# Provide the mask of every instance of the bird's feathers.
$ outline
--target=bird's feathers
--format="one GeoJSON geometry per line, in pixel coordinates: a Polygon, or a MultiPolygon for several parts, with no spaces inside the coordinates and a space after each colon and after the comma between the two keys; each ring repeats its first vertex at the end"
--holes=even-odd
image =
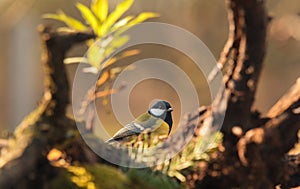
{"type": "Polygon", "coordinates": [[[147,112],[141,115],[133,121],[120,130],[110,139],[106,142],[110,143],[116,141],[123,142],[121,143],[126,142],[133,141],[134,137],[140,134],[141,133],[147,133],[147,134],[151,133],[151,136],[155,135],[160,137],[164,136],[168,136],[172,127],[173,122],[171,113],[172,111],[171,105],[166,101],[157,101],[147,112]]]}
{"type": "Polygon", "coordinates": [[[156,131],[154,132],[158,135],[168,135],[169,131],[169,125],[163,120],[159,118],[152,116],[148,113],[144,113],[137,118],[132,122],[128,124],[123,128],[120,130],[110,139],[107,142],[122,140],[126,138],[134,135],[138,135],[144,131],[151,132],[156,131]]]}

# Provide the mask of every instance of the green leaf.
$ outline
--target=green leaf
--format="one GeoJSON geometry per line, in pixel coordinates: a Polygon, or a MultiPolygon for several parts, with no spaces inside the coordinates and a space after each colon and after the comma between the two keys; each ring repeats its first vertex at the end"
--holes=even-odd
{"type": "Polygon", "coordinates": [[[108,13],[108,4],[107,0],[93,0],[92,5],[91,3],[91,8],[94,13],[98,18],[102,23],[107,17],[108,13]]]}
{"type": "Polygon", "coordinates": [[[124,13],[130,8],[134,1],[135,0],[125,0],[119,4],[113,12],[109,15],[107,19],[103,24],[101,30],[101,34],[103,35],[107,33],[107,32],[124,13]]]}
{"type": "MultiPolygon", "coordinates": [[[[144,21],[144,20],[158,16],[158,14],[150,12],[141,13],[137,17],[131,16],[126,16],[125,18],[121,18],[124,13],[132,6],[134,0],[124,0],[120,3],[119,3],[111,14],[108,14],[108,0],[92,0],[90,8],[81,3],[77,3],[76,6],[80,12],[85,21],[93,30],[95,34],[97,34],[99,41],[96,45],[95,40],[89,40],[86,44],[90,47],[86,59],[81,59],[77,57],[65,60],[65,64],[70,64],[82,61],[91,65],[91,68],[93,68],[93,73],[96,73],[97,69],[99,71],[101,67],[107,60],[116,49],[121,47],[125,45],[129,40],[128,36],[120,35],[131,27],[135,25],[144,21]]],[[[58,14],[45,14],[43,18],[48,18],[58,20],[64,22],[69,28],[74,29],[78,31],[84,31],[88,29],[88,26],[76,19],[66,15],[63,11],[58,11],[58,14]]]]}
{"type": "Polygon", "coordinates": [[[129,23],[130,24],[134,25],[142,22],[148,19],[156,17],[159,17],[159,14],[158,13],[148,12],[142,12],[144,13],[139,14],[136,18],[129,23]]]}
{"type": "Polygon", "coordinates": [[[101,41],[101,43],[100,44],[96,44],[96,43],[90,47],[87,53],[87,58],[90,65],[98,70],[100,69],[100,64],[103,63],[104,59],[108,57],[118,48],[122,46],[126,43],[128,42],[129,38],[128,36],[120,36],[122,37],[110,38],[105,41],[101,41]]]}
{"type": "Polygon", "coordinates": [[[182,170],[187,168],[193,165],[193,162],[191,161],[186,161],[181,163],[180,163],[176,165],[176,170],[182,170]]]}
{"type": "Polygon", "coordinates": [[[126,16],[126,17],[120,20],[112,26],[111,30],[109,31],[112,32],[113,32],[117,30],[122,27],[126,26],[130,20],[131,20],[135,17],[131,16],[126,16]]]}
{"type": "Polygon", "coordinates": [[[110,46],[112,46],[117,47],[117,48],[122,46],[128,42],[129,38],[128,36],[122,36],[120,37],[115,39],[111,42],[110,46]]]}
{"type": "Polygon", "coordinates": [[[87,29],[87,27],[78,20],[69,16],[66,15],[63,11],[59,10],[57,14],[45,14],[44,13],[43,18],[47,19],[51,19],[58,20],[64,22],[67,26],[71,28],[79,31],[83,31],[87,29]]]}
{"type": "Polygon", "coordinates": [[[144,12],[140,14],[137,17],[132,20],[122,28],[117,31],[116,30],[116,35],[120,35],[122,33],[126,31],[135,25],[143,22],[148,19],[152,18],[159,17],[159,14],[151,12],[144,12]]]}
{"type": "Polygon", "coordinates": [[[80,3],[77,3],[76,6],[81,13],[82,16],[85,20],[92,28],[95,32],[97,34],[98,27],[98,23],[97,19],[90,9],[84,5],[80,3]]]}
{"type": "Polygon", "coordinates": [[[182,182],[185,182],[186,180],[185,176],[179,172],[177,171],[169,171],[168,174],[169,176],[174,177],[175,177],[182,182]]]}
{"type": "Polygon", "coordinates": [[[93,44],[95,45],[92,45],[89,49],[87,53],[87,57],[90,65],[98,69],[100,68],[100,64],[104,57],[103,54],[104,56],[104,49],[100,48],[97,44],[93,44]]]}
{"type": "Polygon", "coordinates": [[[111,41],[111,42],[105,49],[105,51],[104,56],[107,57],[111,55],[117,48],[121,47],[129,41],[129,37],[127,36],[120,36],[122,37],[114,38],[115,39],[111,41]]]}

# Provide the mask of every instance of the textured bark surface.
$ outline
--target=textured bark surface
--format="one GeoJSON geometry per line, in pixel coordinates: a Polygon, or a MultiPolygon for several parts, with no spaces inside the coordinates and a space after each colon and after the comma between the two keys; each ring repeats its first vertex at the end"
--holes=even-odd
{"type": "Polygon", "coordinates": [[[258,82],[266,49],[266,34],[268,23],[268,18],[265,7],[264,1],[227,0],[230,33],[228,41],[222,53],[219,62],[220,65],[228,64],[224,79],[226,86],[224,93],[224,98],[218,102],[226,101],[227,107],[225,119],[221,130],[224,135],[223,145],[224,149],[216,154],[212,162],[209,163],[204,173],[205,177],[200,179],[195,183],[196,188],[273,188],[280,183],[283,188],[296,186],[295,177],[300,172],[298,171],[299,161],[290,162],[291,159],[296,160],[297,156],[289,159],[287,153],[293,146],[298,141],[297,132],[300,128],[299,119],[300,121],[299,108],[300,93],[299,78],[296,83],[270,110],[267,117],[261,117],[259,112],[253,106],[258,82]]]}
{"type": "Polygon", "coordinates": [[[13,137],[9,139],[7,146],[1,149],[0,164],[0,188],[41,188],[42,184],[46,182],[49,178],[49,173],[52,169],[45,155],[51,147],[69,139],[66,133],[71,130],[77,129],[74,121],[66,117],[65,113],[69,100],[69,87],[65,67],[63,61],[67,51],[75,44],[82,42],[94,37],[93,35],[80,33],[64,33],[56,32],[41,26],[39,29],[44,47],[44,51],[42,55],[42,62],[44,66],[45,76],[45,87],[44,94],[36,110],[26,117],[16,130],[13,137]]]}

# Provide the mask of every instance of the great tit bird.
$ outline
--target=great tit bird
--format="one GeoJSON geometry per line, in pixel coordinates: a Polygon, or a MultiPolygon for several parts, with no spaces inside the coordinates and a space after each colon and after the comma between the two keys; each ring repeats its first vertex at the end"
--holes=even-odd
{"type": "Polygon", "coordinates": [[[172,128],[173,120],[172,122],[172,117],[171,113],[173,110],[170,104],[166,101],[157,101],[146,113],[142,114],[133,121],[125,126],[125,127],[119,130],[112,138],[105,142],[110,143],[117,142],[124,143],[129,142],[135,138],[141,133],[149,133],[154,134],[157,136],[163,137],[167,137],[169,135],[172,128]]]}

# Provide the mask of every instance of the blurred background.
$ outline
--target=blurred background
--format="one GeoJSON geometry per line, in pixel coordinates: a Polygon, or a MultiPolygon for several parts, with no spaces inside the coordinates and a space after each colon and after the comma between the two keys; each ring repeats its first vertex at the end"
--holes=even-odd
{"type": "MultiPolygon", "coordinates": [[[[68,14],[80,19],[80,15],[74,5],[77,1],[89,5],[89,0],[70,0],[66,1],[56,0],[0,0],[0,7],[0,80],[0,130],[7,130],[11,131],[21,122],[23,118],[35,108],[43,91],[43,74],[40,59],[41,48],[39,35],[36,29],[39,24],[49,24],[55,27],[64,25],[56,21],[42,20],[41,15],[45,13],[55,13],[58,9],[62,9],[68,14]]],[[[268,0],[267,5],[268,10],[273,19],[269,28],[267,55],[258,88],[256,107],[264,113],[269,109],[296,80],[300,75],[300,0],[268,0]]],[[[169,23],[184,28],[199,37],[207,46],[217,59],[227,39],[228,31],[227,15],[224,1],[216,0],[192,0],[186,1],[182,0],[162,1],[136,0],[133,6],[126,14],[136,14],[146,11],[158,12],[161,16],[150,21],[169,23]]],[[[177,95],[171,87],[164,83],[158,83],[154,80],[141,83],[135,87],[130,98],[130,105],[133,115],[137,116],[148,108],[152,95],[142,95],[138,91],[142,90],[144,94],[150,94],[152,90],[159,91],[157,97],[162,99],[169,95],[169,99],[174,106],[180,109],[180,103],[177,95]]],[[[186,68],[187,72],[192,72],[193,68],[188,66],[187,62],[190,61],[187,57],[180,55],[172,49],[165,49],[163,54],[158,50],[145,46],[141,47],[145,57],[159,57],[163,56],[173,62],[186,68]]],[[[206,82],[201,73],[191,73],[199,76],[199,80],[193,81],[197,87],[197,91],[203,94],[199,98],[201,104],[208,104],[210,100],[206,82]]],[[[68,56],[78,55],[82,56],[85,50],[81,48],[75,48],[68,56]]],[[[111,10],[121,0],[109,0],[111,10]]],[[[71,75],[76,70],[76,66],[72,65],[67,67],[71,75]]],[[[181,112],[175,111],[175,122],[179,121],[178,116],[181,112]]]]}

